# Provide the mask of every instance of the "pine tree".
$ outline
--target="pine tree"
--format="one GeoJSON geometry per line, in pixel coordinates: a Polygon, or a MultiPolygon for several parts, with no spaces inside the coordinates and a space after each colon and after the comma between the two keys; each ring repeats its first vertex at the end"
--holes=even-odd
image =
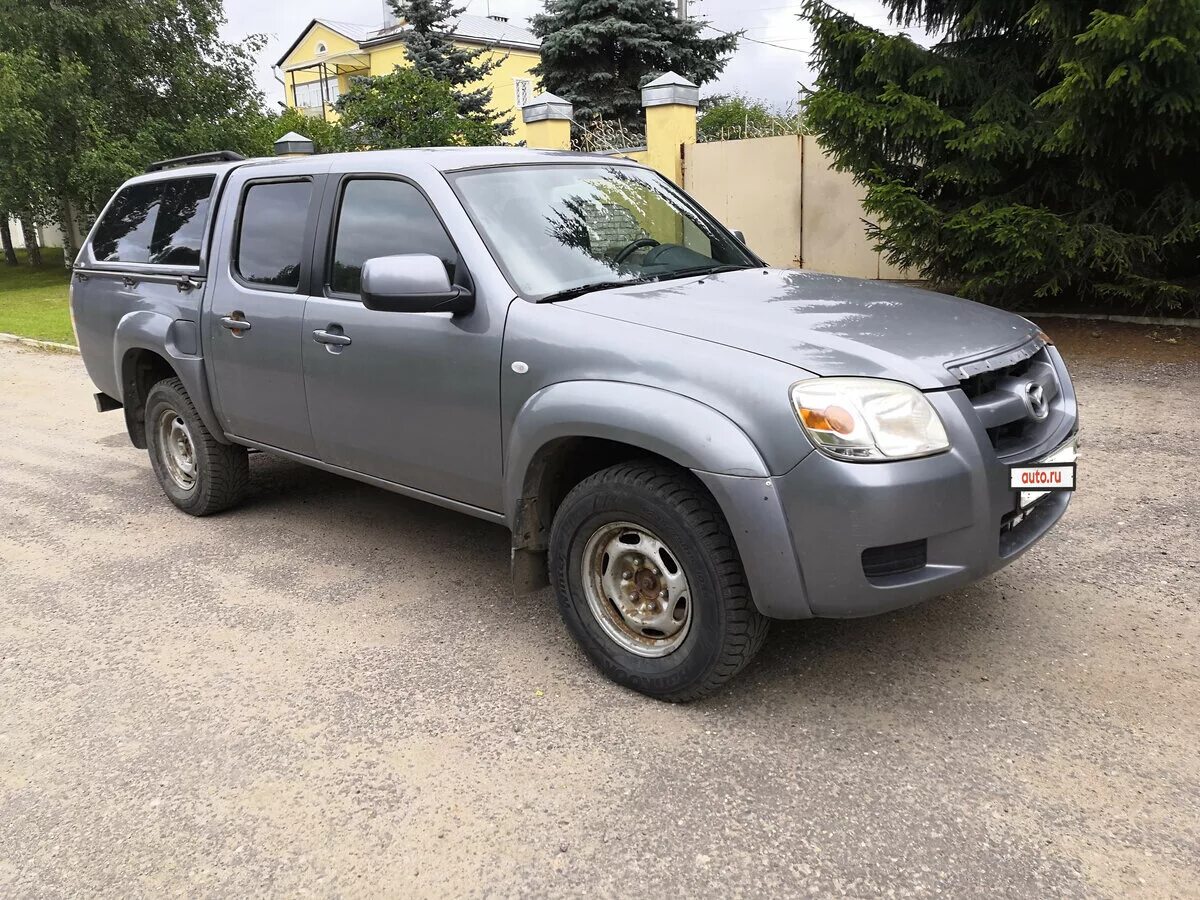
{"type": "Polygon", "coordinates": [[[418,72],[452,86],[460,114],[473,121],[493,128],[498,139],[513,134],[512,116],[498,116],[491,110],[492,90],[489,86],[476,86],[501,64],[502,57],[492,55],[488,48],[472,49],[456,44],[452,35],[456,21],[466,7],[454,5],[453,0],[387,0],[404,29],[401,34],[408,58],[418,72]]]}
{"type": "Polygon", "coordinates": [[[575,121],[582,122],[599,117],[638,129],[643,121],[639,87],[652,77],[672,70],[700,85],[718,76],[736,45],[738,36],[730,33],[701,38],[706,23],[693,19],[679,21],[674,0],[548,0],[544,12],[531,18],[532,29],[542,40],[540,65],[534,70],[544,89],[573,102],[575,121]]]}
{"type": "Polygon", "coordinates": [[[1033,0],[885,0],[896,22],[946,35],[931,49],[869,29],[820,0],[808,0],[803,14],[815,28],[816,87],[807,100],[807,124],[837,161],[866,190],[865,209],[881,218],[872,235],[891,262],[913,267],[926,278],[953,285],[969,296],[1010,305],[1083,303],[1157,312],[1200,312],[1200,94],[1200,2],[1172,0],[1033,0]]]}

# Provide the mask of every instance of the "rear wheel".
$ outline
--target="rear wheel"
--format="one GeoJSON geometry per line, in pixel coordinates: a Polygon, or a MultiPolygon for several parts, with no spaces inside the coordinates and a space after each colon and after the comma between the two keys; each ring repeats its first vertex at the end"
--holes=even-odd
{"type": "Polygon", "coordinates": [[[244,447],[224,444],[215,439],[204,424],[179,378],[170,378],[155,384],[148,394],[145,415],[146,442],[152,467],[165,494],[180,509],[192,515],[203,516],[224,510],[240,502],[247,489],[249,476],[247,451],[244,447]]]}
{"type": "Polygon", "coordinates": [[[747,664],[765,640],[768,622],[754,606],[733,539],[716,503],[690,473],[653,461],[619,464],[588,477],[568,494],[554,518],[550,542],[551,576],[564,622],[592,661],[613,681],[660,699],[680,702],[699,698],[718,688],[747,664]]]}

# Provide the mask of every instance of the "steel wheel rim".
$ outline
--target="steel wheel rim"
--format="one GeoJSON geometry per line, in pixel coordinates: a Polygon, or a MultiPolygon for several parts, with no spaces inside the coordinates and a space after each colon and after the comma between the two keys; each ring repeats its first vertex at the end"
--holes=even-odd
{"type": "Polygon", "coordinates": [[[676,555],[661,539],[642,526],[626,521],[607,523],[595,530],[586,543],[582,557],[582,582],[589,609],[607,636],[624,649],[639,656],[651,658],[663,657],[677,650],[686,638],[691,626],[693,603],[687,577],[676,555]]]}
{"type": "Polygon", "coordinates": [[[186,423],[174,409],[167,408],[160,413],[155,426],[156,430],[158,456],[167,475],[176,486],[185,491],[193,489],[196,483],[196,467],[195,445],[186,423]]]}

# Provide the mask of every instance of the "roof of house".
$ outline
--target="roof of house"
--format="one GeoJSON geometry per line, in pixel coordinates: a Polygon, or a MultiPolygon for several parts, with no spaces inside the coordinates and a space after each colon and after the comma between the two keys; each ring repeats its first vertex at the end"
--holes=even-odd
{"type": "MultiPolygon", "coordinates": [[[[456,37],[466,42],[518,49],[536,50],[540,45],[540,39],[526,28],[485,16],[462,14],[457,19],[451,33],[456,37]]],[[[403,24],[393,23],[372,27],[322,18],[314,18],[299,34],[275,64],[281,67],[313,26],[320,25],[363,46],[379,45],[399,40],[404,30],[403,24]]]]}
{"type": "MultiPolygon", "coordinates": [[[[485,16],[462,14],[457,19],[451,33],[458,37],[469,41],[510,46],[526,46],[532,48],[540,47],[540,39],[529,30],[485,16]]],[[[397,36],[404,30],[403,24],[393,23],[374,30],[370,42],[389,40],[397,36]]]]}
{"type": "Polygon", "coordinates": [[[335,32],[356,42],[361,42],[370,39],[375,30],[358,24],[322,18],[315,18],[312,23],[318,23],[335,32]]]}

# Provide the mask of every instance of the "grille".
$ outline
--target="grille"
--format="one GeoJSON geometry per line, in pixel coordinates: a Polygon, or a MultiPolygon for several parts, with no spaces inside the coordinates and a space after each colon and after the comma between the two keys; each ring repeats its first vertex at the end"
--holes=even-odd
{"type": "Polygon", "coordinates": [[[905,543],[869,548],[862,552],[862,563],[864,574],[870,579],[909,573],[923,568],[927,561],[927,541],[922,539],[905,543]]]}
{"type": "Polygon", "coordinates": [[[1039,344],[1032,344],[1001,356],[950,369],[960,378],[960,386],[972,404],[998,456],[1002,458],[1018,456],[1043,442],[1057,426],[1062,414],[1063,400],[1057,374],[1046,347],[1039,344]]]}

